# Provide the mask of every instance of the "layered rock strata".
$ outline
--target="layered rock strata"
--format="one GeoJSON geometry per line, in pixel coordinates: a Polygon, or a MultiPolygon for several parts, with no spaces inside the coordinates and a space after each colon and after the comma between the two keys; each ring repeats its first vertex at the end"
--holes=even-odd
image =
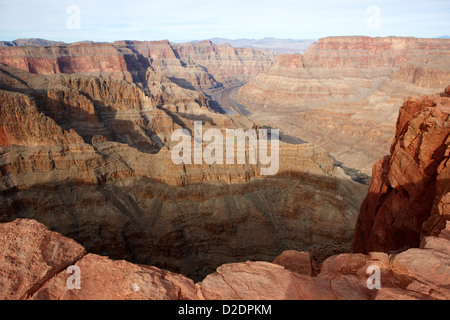
{"type": "Polygon", "coordinates": [[[215,45],[208,41],[197,43],[177,44],[166,41],[141,42],[135,41],[119,41],[112,43],[76,43],[68,45],[62,44],[42,47],[32,46],[8,47],[0,47],[0,63],[30,72],[39,74],[78,73],[104,77],[108,79],[123,80],[134,83],[145,89],[151,87],[154,72],[167,78],[168,82],[172,82],[186,89],[198,90],[209,93],[217,89],[238,86],[264,70],[273,63],[275,54],[269,51],[258,51],[250,48],[246,49],[234,48],[227,44],[215,45]]]}
{"type": "Polygon", "coordinates": [[[368,194],[361,208],[355,235],[355,244],[354,249],[358,252],[381,251],[387,252],[402,249],[406,247],[418,247],[425,236],[432,235],[438,235],[445,226],[445,221],[449,219],[450,212],[449,208],[450,176],[449,161],[450,153],[450,97],[447,92],[432,96],[425,96],[415,99],[408,99],[400,109],[395,138],[391,148],[391,154],[378,161],[373,168],[373,177],[368,194]]]}
{"type": "Polygon", "coordinates": [[[370,175],[373,162],[388,153],[394,131],[399,107],[407,97],[415,97],[426,94],[433,94],[447,85],[450,78],[450,41],[443,39],[344,37],[332,37],[322,39],[310,46],[304,55],[280,55],[274,65],[255,77],[241,88],[235,98],[235,105],[240,106],[253,121],[281,128],[287,133],[318,144],[323,144],[330,148],[331,154],[348,167],[359,169],[370,175]]]}
{"type": "Polygon", "coordinates": [[[273,263],[250,261],[220,266],[214,273],[197,283],[181,275],[150,266],[136,265],[122,260],[116,261],[93,254],[87,254],[83,247],[73,241],[49,230],[36,221],[19,219],[9,223],[0,224],[0,249],[0,298],[11,300],[25,299],[40,300],[202,300],[426,300],[448,300],[450,296],[450,256],[449,223],[440,237],[427,237],[422,249],[411,249],[401,253],[390,255],[374,252],[367,255],[359,254],[345,254],[333,256],[324,261],[316,275],[311,275],[311,261],[308,254],[303,252],[286,252],[273,263]],[[368,284],[375,284],[370,277],[375,269],[379,271],[379,288],[370,289],[368,284]],[[77,288],[75,276],[79,276],[77,288]]]}
{"type": "Polygon", "coordinates": [[[325,148],[309,144],[280,143],[280,168],[277,176],[261,177],[262,164],[252,165],[177,165],[170,159],[176,142],[171,141],[172,131],[183,128],[193,133],[195,121],[202,121],[204,129],[250,129],[258,126],[241,116],[233,117],[215,112],[206,99],[195,98],[195,92],[173,84],[172,89],[158,92],[158,85],[152,86],[153,94],[123,80],[112,80],[80,74],[35,75],[10,67],[2,66],[0,76],[0,171],[0,221],[10,221],[20,217],[34,219],[82,244],[89,252],[142,264],[153,265],[187,275],[198,281],[222,264],[250,259],[271,261],[285,249],[303,249],[332,242],[351,244],[359,207],[365,192],[364,187],[354,182],[334,165],[325,148]]]}
{"type": "MultiPolygon", "coordinates": [[[[339,240],[344,243],[351,222],[353,198],[360,189],[333,164],[331,159],[312,145],[283,145],[287,154],[281,159],[290,159],[277,177],[263,178],[249,175],[252,166],[242,168],[247,183],[230,180],[213,172],[221,172],[215,167],[182,168],[181,176],[201,177],[201,183],[177,183],[166,168],[152,177],[153,172],[145,163],[161,169],[170,145],[156,154],[143,153],[125,144],[98,138],[87,144],[76,132],[62,129],[50,117],[38,112],[40,103],[34,94],[47,92],[25,92],[18,86],[24,93],[1,90],[2,133],[1,166],[2,193],[0,235],[0,298],[5,299],[178,299],[189,300],[218,299],[443,300],[450,299],[450,225],[448,213],[448,180],[450,87],[442,94],[407,100],[401,109],[391,154],[375,165],[373,179],[356,227],[355,249],[365,252],[333,255],[321,263],[307,252],[283,251],[284,247],[323,243],[339,234],[339,240]],[[78,267],[80,279],[79,290],[70,286],[73,266],[78,267]],[[80,242],[83,246],[49,229],[58,230],[80,242]],[[269,260],[275,251],[283,252],[279,257],[269,260]],[[23,217],[44,221],[48,228],[37,222],[23,217]],[[225,264],[217,263],[229,259],[239,259],[225,264]],[[55,147],[60,156],[52,158],[55,147]],[[146,263],[137,265],[123,259],[146,263]],[[192,280],[179,272],[194,276],[192,280]],[[95,251],[111,257],[96,255],[95,251]],[[163,270],[170,265],[171,272],[163,270]]],[[[28,82],[16,77],[4,79],[4,86],[18,81],[23,85],[28,82]]],[[[209,117],[218,121],[226,116],[210,112],[209,117]]]]}

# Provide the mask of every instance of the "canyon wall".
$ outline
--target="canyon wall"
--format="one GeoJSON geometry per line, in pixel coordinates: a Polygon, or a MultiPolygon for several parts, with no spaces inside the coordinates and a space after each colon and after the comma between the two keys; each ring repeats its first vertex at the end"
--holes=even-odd
{"type": "Polygon", "coordinates": [[[220,45],[215,45],[208,41],[197,43],[177,44],[164,41],[141,42],[137,41],[120,41],[112,43],[78,43],[67,45],[62,44],[42,47],[34,46],[0,47],[0,63],[38,74],[80,73],[104,77],[108,79],[119,79],[134,83],[143,88],[147,88],[152,85],[151,80],[155,73],[165,77],[182,87],[187,89],[198,90],[209,93],[217,89],[239,86],[262,71],[273,63],[275,54],[270,51],[261,51],[250,49],[238,49],[226,44],[220,45]]]}
{"type": "Polygon", "coordinates": [[[0,190],[0,221],[5,222],[20,218],[34,219],[80,243],[89,252],[146,265],[154,265],[200,280],[224,263],[241,262],[247,259],[271,261],[285,249],[305,250],[319,246],[327,247],[340,242],[343,251],[350,250],[358,211],[366,190],[335,167],[325,148],[308,143],[298,145],[280,141],[280,170],[276,176],[261,177],[261,165],[174,165],[170,155],[177,142],[171,142],[172,131],[183,128],[193,133],[195,121],[202,121],[204,129],[248,129],[259,127],[242,116],[229,116],[215,111],[204,94],[183,88],[172,82],[170,88],[164,85],[167,77],[153,78],[154,84],[149,92],[128,81],[83,74],[61,74],[37,75],[9,66],[0,66],[0,190]]]}
{"type": "Polygon", "coordinates": [[[309,47],[304,55],[280,55],[274,65],[252,79],[242,87],[234,98],[236,104],[241,106],[252,121],[259,122],[281,128],[287,133],[318,144],[323,144],[330,148],[332,155],[349,167],[358,169],[370,175],[373,162],[388,153],[395,127],[399,107],[405,98],[434,93],[447,85],[450,77],[450,41],[443,39],[344,37],[332,37],[321,39],[309,47]]]}
{"type": "Polygon", "coordinates": [[[425,236],[438,235],[445,226],[450,214],[449,206],[450,178],[449,160],[450,156],[450,86],[444,94],[408,99],[400,109],[395,136],[390,155],[376,162],[373,168],[373,177],[368,194],[362,206],[355,233],[354,251],[359,252],[382,251],[387,252],[412,247],[418,247],[425,236]]]}
{"type": "MultiPolygon", "coordinates": [[[[254,244],[267,245],[269,239],[282,230],[289,232],[284,223],[295,224],[292,233],[308,232],[304,224],[296,225],[294,213],[289,213],[288,196],[278,203],[273,196],[288,188],[292,193],[293,185],[279,177],[269,182],[272,189],[287,184],[286,189],[264,193],[264,183],[255,179],[243,189],[237,184],[215,186],[209,185],[207,194],[197,186],[165,192],[163,184],[156,186],[148,182],[137,184],[122,178],[120,184],[103,183],[104,192],[96,185],[84,185],[83,193],[73,183],[68,191],[59,183],[37,189],[18,185],[15,190],[2,187],[2,195],[20,203],[21,208],[32,206],[16,215],[17,206],[2,207],[2,222],[6,214],[13,221],[0,223],[0,298],[10,300],[26,299],[39,300],[132,300],[137,299],[164,300],[443,300],[450,300],[450,220],[448,183],[450,90],[449,86],[445,93],[407,100],[401,107],[391,154],[374,165],[372,182],[365,201],[360,210],[355,239],[355,250],[366,253],[348,253],[329,256],[322,262],[310,253],[291,250],[282,252],[273,262],[251,261],[223,264],[211,271],[201,282],[151,265],[158,260],[155,256],[144,265],[98,255],[36,221],[15,218],[20,215],[43,220],[54,229],[61,225],[77,233],[79,239],[92,246],[113,237],[115,241],[108,243],[109,252],[114,256],[114,249],[120,249],[126,258],[129,248],[120,248],[124,236],[128,245],[154,250],[164,257],[165,252],[187,264],[192,263],[191,251],[204,258],[207,253],[222,254],[227,253],[226,244],[218,245],[218,236],[224,232],[228,235],[219,241],[240,241],[239,232],[256,239],[252,247],[248,242],[238,250],[234,247],[233,255],[239,255],[241,249],[248,256],[252,250],[268,252],[270,246],[257,248],[254,244]],[[134,219],[142,226],[166,230],[164,237],[160,233],[146,234],[122,228],[120,234],[115,234],[111,226],[117,227],[121,222],[130,225],[134,219]],[[275,220],[266,207],[257,215],[248,214],[252,207],[264,207],[264,201],[283,207],[283,220],[275,220]],[[178,211],[184,208],[194,206],[192,213],[185,212],[168,223],[162,208],[169,206],[178,211]],[[80,268],[80,288],[69,288],[69,266],[80,268]],[[146,212],[137,213],[126,206],[141,207],[146,200],[152,199],[146,212]],[[376,283],[368,281],[375,267],[379,272],[379,287],[371,288],[376,283]],[[258,184],[250,201],[236,199],[247,196],[252,183],[258,184]],[[209,233],[203,238],[196,238],[197,248],[189,240],[201,231],[209,233]],[[87,219],[83,217],[83,210],[95,204],[96,208],[87,219]],[[64,208],[50,190],[64,195],[64,208]],[[271,217],[271,233],[261,228],[271,217]],[[234,196],[234,209],[230,203],[220,198],[234,196]],[[164,248],[153,241],[162,236],[164,248]],[[169,232],[170,225],[179,225],[179,229],[169,232]],[[183,207],[175,205],[180,198],[185,202],[183,207]],[[126,196],[123,186],[134,190],[126,196]],[[176,234],[181,232],[183,236],[178,245],[176,234]],[[103,212],[106,202],[114,204],[103,212]],[[215,210],[209,211],[206,207],[217,205],[215,210]],[[70,203],[74,196],[78,203],[70,203]],[[245,223],[251,217],[251,226],[245,223]],[[74,207],[85,208],[76,212],[74,207]],[[86,242],[86,235],[93,238],[86,242]]],[[[299,216],[308,205],[308,197],[315,197],[318,205],[327,197],[317,199],[317,192],[329,190],[331,181],[321,175],[319,186],[293,201],[302,207],[299,216]]],[[[81,144],[82,139],[63,131],[54,131],[58,144],[81,144]]],[[[30,112],[35,106],[31,99],[11,92],[14,103],[30,112]]],[[[330,214],[330,206],[326,206],[325,228],[336,225],[330,214]]],[[[33,136],[32,140],[20,140],[24,144],[53,144],[33,136]]],[[[35,121],[42,130],[54,130],[54,123],[35,121]]],[[[10,145],[2,147],[2,161],[11,154],[10,145]]],[[[207,260],[195,260],[201,268],[207,268],[207,260]]],[[[2,182],[8,169],[2,166],[2,182]]],[[[300,183],[304,191],[306,187],[304,175],[300,183]]],[[[13,166],[25,171],[28,166],[13,166]]],[[[46,171],[41,166],[40,175],[46,171]]],[[[31,164],[36,169],[37,161],[31,164]]],[[[6,94],[2,91],[3,102],[6,94]]]]}
{"type": "MultiPolygon", "coordinates": [[[[303,299],[431,299],[448,300],[450,296],[450,237],[448,183],[450,88],[441,94],[408,99],[400,110],[390,154],[375,164],[369,192],[336,167],[326,148],[309,143],[292,144],[282,140],[280,144],[280,170],[276,176],[264,177],[260,174],[261,165],[175,165],[170,158],[174,145],[170,138],[172,131],[183,128],[192,133],[196,119],[203,122],[204,129],[257,128],[261,125],[242,117],[219,113],[204,92],[197,92],[173,81],[155,69],[149,68],[146,72],[110,71],[124,77],[77,73],[34,74],[13,66],[0,65],[0,299],[7,299],[303,299]],[[67,287],[67,267],[77,265],[82,271],[82,289],[72,290],[67,287]],[[381,273],[381,288],[373,291],[367,288],[368,269],[378,265],[381,273]],[[356,253],[330,254],[351,251],[352,245],[356,253]],[[145,85],[135,79],[145,79],[145,85]]],[[[283,62],[289,67],[303,63],[296,57],[283,62]]],[[[434,50],[419,41],[418,50],[434,50]]],[[[411,74],[403,63],[403,78],[411,74]]],[[[354,48],[367,45],[355,41],[354,48]]]]}

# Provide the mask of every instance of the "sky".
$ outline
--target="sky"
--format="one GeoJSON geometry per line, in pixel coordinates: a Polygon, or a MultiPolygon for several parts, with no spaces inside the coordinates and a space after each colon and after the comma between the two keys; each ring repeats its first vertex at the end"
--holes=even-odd
{"type": "Polygon", "coordinates": [[[40,38],[68,42],[74,42],[87,40],[111,42],[118,40],[161,40],[182,41],[201,40],[219,37],[234,39],[257,39],[267,37],[299,39],[316,39],[331,36],[365,35],[374,37],[381,36],[407,36],[431,38],[450,34],[450,0],[372,0],[368,1],[344,0],[220,0],[149,0],[145,1],[131,0],[39,0],[0,0],[0,39],[9,41],[19,38],[40,38]]]}

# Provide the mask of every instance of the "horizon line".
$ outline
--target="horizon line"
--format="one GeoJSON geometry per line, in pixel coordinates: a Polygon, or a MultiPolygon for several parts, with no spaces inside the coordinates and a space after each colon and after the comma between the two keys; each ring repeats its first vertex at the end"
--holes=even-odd
{"type": "Polygon", "coordinates": [[[236,38],[216,37],[204,39],[177,40],[165,39],[142,40],[131,39],[120,39],[112,41],[104,41],[90,40],[86,39],[77,41],[69,42],[62,40],[55,40],[47,38],[37,37],[21,37],[11,40],[6,40],[0,39],[0,42],[12,42],[20,40],[41,40],[54,42],[58,43],[69,44],[73,44],[86,42],[95,43],[112,43],[125,41],[140,42],[157,42],[166,41],[176,43],[182,43],[199,42],[216,40],[243,41],[254,41],[270,39],[277,40],[304,41],[316,41],[321,39],[332,38],[342,38],[361,37],[377,39],[378,38],[404,38],[427,39],[439,39],[441,40],[450,39],[450,35],[446,35],[431,37],[403,36],[389,35],[391,36],[379,36],[357,35],[341,35],[335,36],[331,35],[317,38],[283,38],[273,37],[269,36],[261,38],[236,38]]]}

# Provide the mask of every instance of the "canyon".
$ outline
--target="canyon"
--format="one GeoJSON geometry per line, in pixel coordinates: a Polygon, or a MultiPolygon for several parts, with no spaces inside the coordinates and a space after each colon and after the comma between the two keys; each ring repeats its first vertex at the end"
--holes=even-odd
{"type": "Polygon", "coordinates": [[[62,44],[50,46],[26,46],[0,47],[0,63],[37,74],[80,73],[101,77],[112,80],[125,80],[147,90],[158,82],[163,84],[165,81],[177,84],[182,87],[207,93],[212,92],[219,88],[237,86],[241,85],[273,63],[276,54],[268,50],[255,50],[251,48],[234,48],[227,44],[215,45],[209,41],[204,41],[197,43],[177,44],[166,41],[143,42],[135,41],[119,41],[112,43],[84,43],[62,44]]]}
{"type": "Polygon", "coordinates": [[[407,97],[414,97],[439,92],[448,85],[450,77],[450,41],[446,39],[424,39],[395,37],[381,38],[359,37],[330,37],[321,39],[316,43],[308,47],[305,54],[279,55],[273,65],[244,85],[234,97],[234,104],[253,121],[276,127],[288,134],[299,137],[304,140],[327,146],[333,156],[347,167],[356,169],[371,176],[372,163],[388,153],[395,131],[395,124],[400,106],[407,97]]]}
{"type": "Polygon", "coordinates": [[[450,299],[450,244],[448,162],[450,154],[450,95],[448,63],[450,43],[443,39],[383,38],[350,37],[321,39],[302,55],[279,55],[268,50],[240,49],[208,42],[175,44],[168,41],[58,44],[54,45],[0,47],[0,299],[154,299],[158,300],[277,299],[450,299]],[[275,176],[261,176],[262,164],[174,164],[170,156],[177,143],[171,140],[172,133],[182,128],[194,136],[196,122],[202,122],[204,130],[280,128],[279,150],[280,168],[275,176]],[[82,285],[80,291],[67,288],[67,267],[74,265],[82,269],[82,285]],[[371,290],[367,288],[368,267],[381,268],[382,289],[371,290]],[[357,182],[348,173],[349,166],[367,173],[373,163],[370,186],[357,182]],[[224,92],[229,106],[222,104],[224,92]]]}
{"type": "Polygon", "coordinates": [[[121,42],[113,44],[77,44],[66,47],[10,47],[1,52],[0,81],[1,184],[0,221],[5,222],[21,218],[37,220],[49,228],[79,242],[88,252],[145,265],[151,265],[185,275],[199,281],[225,263],[239,262],[249,259],[270,261],[286,249],[314,250],[323,259],[332,252],[350,250],[359,207],[368,188],[355,182],[335,165],[325,148],[308,143],[288,143],[282,135],[279,150],[280,164],[277,176],[261,177],[262,164],[176,165],[171,158],[171,152],[178,142],[171,141],[171,133],[182,128],[193,133],[195,121],[202,121],[204,129],[256,129],[259,125],[240,115],[231,116],[224,113],[207,94],[218,86],[227,87],[243,81],[261,68],[265,52],[252,56],[253,49],[239,51],[228,46],[216,47],[207,42],[180,49],[177,54],[168,42],[138,43],[121,42]],[[214,51],[246,65],[239,67],[223,58],[225,67],[215,69],[212,61],[207,72],[192,61],[207,61],[215,56],[214,51]],[[177,57],[189,54],[192,58],[183,65],[177,57]],[[149,67],[144,73],[129,60],[149,67]]]}

